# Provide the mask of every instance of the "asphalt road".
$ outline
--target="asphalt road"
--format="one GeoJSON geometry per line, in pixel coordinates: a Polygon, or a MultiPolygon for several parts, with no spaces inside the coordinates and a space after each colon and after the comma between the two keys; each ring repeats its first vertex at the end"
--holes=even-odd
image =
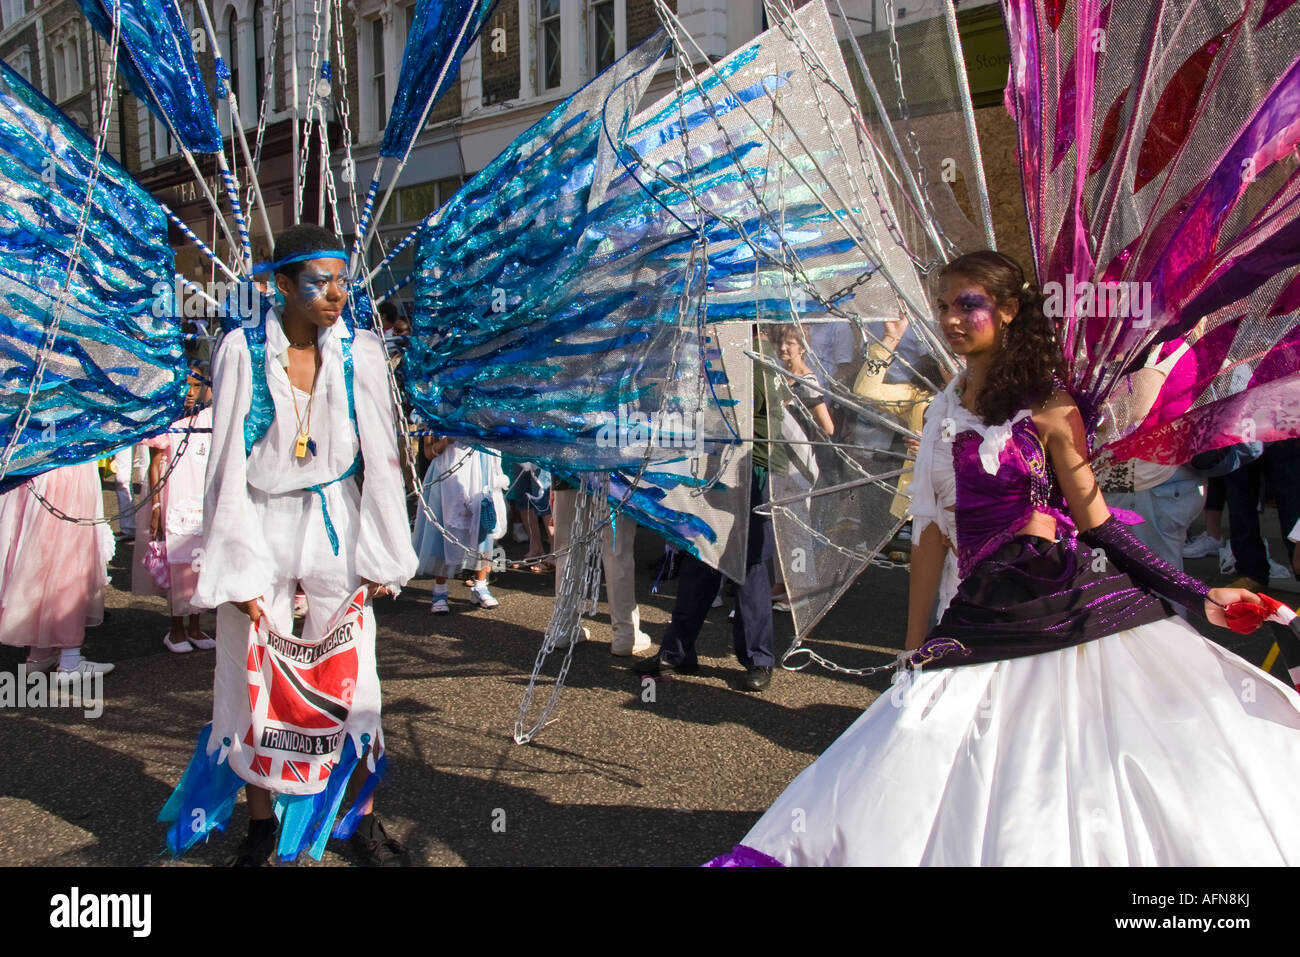
{"type": "MultiPolygon", "coordinates": [[[[725,607],[713,611],[700,639],[701,675],[656,684],[649,702],[627,659],[610,656],[608,615],[603,604],[592,625],[593,641],[578,647],[555,717],[532,744],[517,746],[510,735],[551,607],[553,577],[510,571],[493,579],[500,608],[486,612],[470,604],[463,584],[451,583],[452,615],[435,618],[428,611],[432,580],[418,578],[399,598],[377,604],[389,776],[378,794],[377,812],[420,862],[433,865],[695,865],[737,843],[786,785],[858,717],[888,683],[888,673],[864,680],[819,669],[777,673],[768,692],[756,696],[740,690],[725,607]]],[[[106,678],[103,714],[90,720],[78,710],[0,708],[0,865],[169,865],[156,816],[189,759],[198,730],[210,717],[212,651],[175,656],[160,645],[167,623],[164,600],[129,594],[129,546],[120,546],[111,567],[110,621],[87,635],[85,656],[118,664],[106,678]]],[[[906,572],[871,568],[814,632],[817,651],[847,665],[880,664],[901,646],[906,610],[906,572]]],[[[644,531],[638,539],[638,590],[644,627],[656,640],[669,616],[677,582],[667,579],[650,595],[660,540],[644,531]]],[[[246,816],[241,802],[229,831],[185,856],[180,865],[223,864],[244,832],[246,816]]],[[[1215,635],[1256,664],[1264,660],[1271,638],[1215,635]]],[[[351,864],[347,847],[332,841],[322,864],[351,864]]],[[[1227,582],[1208,559],[1188,566],[1217,585],[1227,582]]],[[[792,634],[789,615],[777,615],[777,647],[786,648],[792,634]]],[[[20,659],[13,649],[0,649],[0,667],[12,671],[20,659]]],[[[559,658],[548,660],[544,675],[555,675],[559,658]]],[[[538,705],[549,692],[549,680],[538,689],[538,705]]]]}

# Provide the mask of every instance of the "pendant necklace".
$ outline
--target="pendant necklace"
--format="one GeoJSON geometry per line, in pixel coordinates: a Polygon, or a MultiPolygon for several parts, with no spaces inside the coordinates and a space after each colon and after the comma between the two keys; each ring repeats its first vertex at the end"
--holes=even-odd
{"type": "MultiPolygon", "coordinates": [[[[312,386],[307,405],[306,420],[305,424],[296,399],[297,390],[290,380],[290,387],[291,397],[298,423],[298,435],[294,449],[295,458],[303,459],[310,455],[314,455],[316,451],[316,444],[310,435],[310,427],[316,380],[318,375],[318,369],[313,378],[312,386]]],[[[306,348],[293,343],[289,343],[292,347],[306,348]]]]}

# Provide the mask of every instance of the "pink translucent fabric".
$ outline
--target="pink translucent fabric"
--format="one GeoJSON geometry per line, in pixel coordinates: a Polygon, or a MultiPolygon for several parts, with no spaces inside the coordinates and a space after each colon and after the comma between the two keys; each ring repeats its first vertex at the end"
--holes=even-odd
{"type": "Polygon", "coordinates": [[[1161,344],[1184,338],[1191,347],[1146,417],[1125,423],[1108,450],[1114,456],[1176,465],[1203,451],[1243,441],[1286,439],[1300,434],[1300,172],[1293,161],[1300,139],[1300,8],[1296,0],[1254,0],[1237,4],[1204,4],[1172,17],[1158,0],[1005,0],[1012,58],[1007,97],[1017,120],[1020,161],[1038,282],[1073,288],[1092,283],[1122,283],[1144,295],[1142,311],[1058,302],[1067,385],[1092,433],[1098,426],[1102,407],[1127,374],[1161,344]]]}
{"type": "MultiPolygon", "coordinates": [[[[0,497],[0,643],[37,649],[79,647],[83,642],[86,623],[102,619],[103,594],[107,582],[104,553],[101,540],[103,526],[81,526],[58,519],[44,508],[23,484],[0,497]]],[[[54,469],[33,479],[32,484],[51,504],[76,517],[103,517],[102,485],[94,462],[54,469]]]]}

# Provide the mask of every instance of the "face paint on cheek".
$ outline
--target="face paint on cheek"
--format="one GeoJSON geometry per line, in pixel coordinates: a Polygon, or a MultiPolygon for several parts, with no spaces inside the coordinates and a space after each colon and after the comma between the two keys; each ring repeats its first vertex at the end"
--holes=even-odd
{"type": "Polygon", "coordinates": [[[334,277],[324,274],[312,274],[302,273],[299,278],[299,291],[304,302],[309,303],[313,302],[324,294],[329,284],[334,277]]]}
{"type": "Polygon", "coordinates": [[[984,297],[970,292],[957,297],[954,304],[963,315],[965,323],[976,333],[983,334],[993,329],[993,303],[984,297]]]}

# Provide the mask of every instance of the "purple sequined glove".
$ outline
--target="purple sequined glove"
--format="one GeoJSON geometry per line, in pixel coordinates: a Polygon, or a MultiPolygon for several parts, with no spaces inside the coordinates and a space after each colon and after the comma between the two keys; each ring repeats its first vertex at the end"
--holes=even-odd
{"type": "Polygon", "coordinates": [[[1100,547],[1119,570],[1125,572],[1136,583],[1191,610],[1201,612],[1210,590],[1208,586],[1176,569],[1151,550],[1131,533],[1127,527],[1113,515],[1102,524],[1078,535],[1078,539],[1090,547],[1100,547]]]}

